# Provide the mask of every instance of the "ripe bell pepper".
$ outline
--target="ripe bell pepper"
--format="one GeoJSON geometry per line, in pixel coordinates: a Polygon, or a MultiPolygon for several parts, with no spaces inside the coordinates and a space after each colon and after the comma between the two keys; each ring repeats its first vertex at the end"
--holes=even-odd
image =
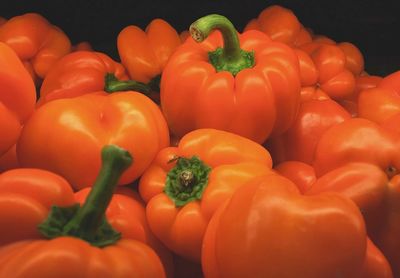
{"type": "Polygon", "coordinates": [[[300,194],[296,186],[289,180],[272,172],[268,175],[256,178],[240,187],[232,196],[214,215],[208,227],[203,241],[202,256],[202,264],[205,276],[211,278],[242,277],[317,278],[334,278],[338,277],[349,278],[361,271],[366,255],[367,239],[364,221],[359,210],[352,201],[335,193],[328,193],[305,197],[300,194]]]}
{"type": "Polygon", "coordinates": [[[261,175],[270,170],[272,163],[271,158],[267,150],[260,145],[246,138],[220,130],[208,129],[199,129],[185,135],[180,141],[177,147],[169,147],[160,151],[150,166],[143,174],[139,182],[139,193],[146,203],[146,214],[151,230],[170,250],[190,260],[200,262],[202,239],[209,220],[219,206],[238,188],[244,183],[253,177],[261,175]]]}
{"type": "Polygon", "coordinates": [[[44,17],[36,13],[27,13],[22,15],[13,17],[10,19],[0,27],[0,41],[1,41],[7,44],[16,52],[19,57],[26,65],[26,67],[32,70],[33,78],[35,81],[36,77],[43,79],[49,70],[56,61],[71,51],[71,44],[69,39],[64,32],[57,27],[48,22],[44,17]]]}
{"type": "Polygon", "coordinates": [[[100,150],[104,144],[116,144],[127,149],[135,158],[135,162],[124,174],[118,184],[127,184],[138,178],[149,165],[160,149],[167,147],[169,143],[169,134],[166,122],[158,106],[147,97],[140,93],[132,91],[108,94],[102,91],[96,93],[86,94],[78,97],[54,100],[42,105],[31,117],[22,130],[17,146],[17,156],[22,167],[32,167],[50,170],[66,178],[76,190],[89,186],[93,183],[100,166],[100,150]]]}
{"type": "Polygon", "coordinates": [[[181,43],[181,40],[177,32],[169,23],[164,20],[158,18],[151,21],[144,31],[138,27],[133,25],[129,25],[122,29],[118,35],[117,42],[118,52],[122,63],[127,70],[131,79],[144,83],[148,83],[156,78],[159,82],[159,78],[169,58],[175,50],[181,43]]]}
{"type": "Polygon", "coordinates": [[[350,162],[361,162],[370,163],[378,166],[391,177],[398,173],[400,169],[400,149],[398,143],[394,134],[384,129],[375,123],[366,119],[360,118],[353,118],[335,125],[324,132],[317,145],[315,152],[314,160],[312,164],[316,172],[317,177],[350,162]]]}
{"type": "Polygon", "coordinates": [[[190,30],[193,40],[189,39],[172,55],[164,70],[161,81],[161,90],[160,94],[162,110],[170,127],[171,133],[178,137],[198,128],[215,128],[235,133],[261,143],[265,141],[271,133],[280,133],[288,129],[294,119],[299,106],[300,94],[300,83],[298,59],[292,49],[283,43],[274,42],[267,36],[261,32],[252,30],[238,35],[231,22],[223,16],[217,15],[209,15],[198,20],[191,25],[190,30]],[[215,29],[222,32],[213,32],[215,29]]]}
{"type": "MultiPolygon", "coordinates": [[[[140,198],[137,192],[125,187],[116,188],[116,191],[113,195],[109,205],[105,213],[108,223],[116,230],[121,233],[121,237],[127,239],[134,239],[149,245],[157,254],[160,258],[168,278],[172,278],[175,276],[174,263],[172,254],[153,234],[150,229],[146,219],[144,202],[140,198]]],[[[90,193],[91,188],[85,188],[74,193],[75,201],[83,205],[90,193]]]]}
{"type": "Polygon", "coordinates": [[[65,207],[53,206],[47,219],[38,226],[39,230],[47,239],[41,239],[20,241],[0,247],[0,277],[8,277],[12,278],[29,277],[35,278],[44,277],[112,277],[165,277],[164,269],[156,253],[148,246],[140,241],[121,238],[121,234],[112,228],[105,218],[104,214],[112,198],[114,189],[121,175],[129,166],[132,162],[132,158],[127,151],[114,145],[109,145],[102,148],[102,168],[91,191],[84,204],[65,207]]]}
{"type": "Polygon", "coordinates": [[[291,127],[284,133],[280,135],[270,137],[266,144],[267,149],[269,150],[273,158],[274,163],[280,163],[289,160],[294,160],[303,162],[309,164],[313,163],[316,147],[323,133],[332,126],[351,118],[351,115],[341,106],[336,102],[330,99],[323,100],[312,100],[304,101],[301,105],[297,115],[291,127]]]}
{"type": "MultiPolygon", "coordinates": [[[[358,102],[359,116],[375,122],[381,125],[385,125],[391,122],[394,122],[392,118],[393,117],[400,113],[400,70],[390,74],[379,81],[378,85],[374,88],[368,88],[360,92],[358,102]]],[[[399,122],[395,122],[396,125],[399,122]]]]}
{"type": "Polygon", "coordinates": [[[383,206],[383,212],[381,215],[382,220],[379,226],[376,227],[375,233],[371,236],[377,246],[378,246],[389,261],[393,269],[394,277],[400,277],[400,241],[399,237],[400,229],[400,175],[394,175],[387,184],[387,190],[383,206]]]}
{"type": "Polygon", "coordinates": [[[85,94],[103,90],[106,86],[105,81],[105,76],[108,74],[112,74],[120,79],[128,79],[127,75],[123,66],[112,59],[104,53],[91,51],[78,51],[66,55],[58,61],[55,64],[44,79],[40,89],[40,97],[38,101],[38,105],[41,105],[51,100],[63,98],[70,98],[85,94]]]}
{"type": "Polygon", "coordinates": [[[37,225],[44,221],[53,205],[62,206],[72,206],[75,202],[73,191],[68,182],[60,176],[45,170],[29,168],[20,168],[7,171],[0,175],[0,225],[2,228],[0,231],[0,246],[17,241],[28,239],[37,239],[42,237],[37,229],[37,225]]]}
{"type": "Polygon", "coordinates": [[[360,76],[356,76],[356,80],[355,91],[353,95],[350,98],[340,101],[340,104],[348,111],[352,114],[352,117],[358,117],[359,115],[358,101],[360,93],[365,90],[377,87],[380,82],[382,79],[382,77],[373,75],[370,75],[364,72],[360,76]]]}
{"type": "Polygon", "coordinates": [[[352,71],[346,67],[347,61],[345,52],[338,46],[333,44],[317,43],[311,42],[313,43],[305,44],[299,48],[309,54],[313,61],[318,72],[318,79],[316,84],[314,85],[319,87],[333,99],[338,100],[349,98],[353,95],[355,88],[355,77],[352,71]]]}
{"type": "Polygon", "coordinates": [[[350,162],[320,176],[306,191],[304,195],[316,195],[326,192],[336,192],[352,200],[359,208],[364,218],[367,228],[368,234],[379,248],[373,246],[373,254],[367,254],[367,262],[365,273],[356,277],[391,277],[391,269],[392,267],[396,278],[400,273],[399,249],[400,241],[397,235],[400,231],[400,210],[398,204],[400,201],[400,176],[396,175],[389,180],[387,174],[378,166],[370,163],[356,162],[350,162]],[[381,250],[390,262],[390,267],[385,257],[381,254],[381,250]]]}
{"type": "Polygon", "coordinates": [[[4,155],[16,142],[20,134],[21,127],[34,111],[36,99],[36,93],[34,84],[29,74],[26,70],[18,57],[12,49],[5,44],[0,42],[0,112],[0,128],[1,132],[0,141],[0,156],[4,155]]]}
{"type": "MultiPolygon", "coordinates": [[[[388,246],[396,256],[398,250],[394,244],[400,244],[396,242],[386,242],[390,244],[382,244],[381,238],[389,238],[386,233],[395,235],[398,231],[392,228],[389,230],[385,215],[394,215],[395,210],[392,209],[395,202],[386,202],[388,192],[392,191],[388,185],[388,177],[379,167],[372,164],[356,162],[346,164],[333,170],[328,172],[317,179],[313,167],[307,164],[296,161],[286,161],[273,168],[275,170],[295,183],[301,193],[305,195],[318,195],[324,192],[336,192],[347,198],[351,199],[358,207],[363,215],[366,224],[368,235],[373,238],[386,253],[388,253],[388,246]],[[391,204],[385,209],[385,203],[391,204]]],[[[368,239],[367,252],[366,258],[362,269],[356,277],[363,278],[375,278],[392,277],[392,270],[390,265],[386,258],[370,239],[368,239]]],[[[388,218],[398,222],[396,216],[388,218]]]]}
{"type": "Polygon", "coordinates": [[[308,30],[305,29],[299,21],[295,14],[291,10],[278,5],[273,5],[266,8],[259,14],[257,18],[249,21],[245,27],[244,31],[253,30],[259,30],[267,34],[272,40],[277,41],[288,44],[293,47],[299,46],[312,41],[312,37],[308,30]]]}

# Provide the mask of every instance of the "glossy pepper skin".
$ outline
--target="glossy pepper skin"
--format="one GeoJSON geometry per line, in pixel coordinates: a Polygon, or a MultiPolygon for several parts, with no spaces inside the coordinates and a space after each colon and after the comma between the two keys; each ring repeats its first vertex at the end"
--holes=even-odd
{"type": "Polygon", "coordinates": [[[382,125],[386,125],[393,121],[392,117],[399,117],[396,115],[400,113],[400,70],[392,73],[380,80],[376,87],[368,88],[360,92],[358,102],[359,116],[370,120],[382,125]]]}
{"type": "Polygon", "coordinates": [[[312,37],[310,33],[301,24],[296,16],[291,10],[278,5],[271,5],[263,10],[258,16],[258,17],[249,21],[244,30],[244,31],[253,30],[259,30],[263,32],[269,36],[272,40],[277,41],[288,44],[292,47],[300,46],[301,45],[312,41],[312,37]]]}
{"type": "Polygon", "coordinates": [[[393,178],[389,179],[386,173],[378,166],[370,163],[358,162],[349,162],[321,176],[306,190],[305,195],[316,195],[326,192],[336,192],[347,198],[351,199],[359,208],[364,218],[369,236],[377,246],[370,242],[368,243],[370,251],[367,252],[367,256],[363,272],[358,277],[392,277],[392,268],[396,278],[400,271],[399,251],[400,242],[397,235],[400,230],[399,219],[400,212],[398,204],[399,201],[400,181],[399,175],[395,175],[393,178]]]}
{"type": "Polygon", "coordinates": [[[354,94],[355,86],[355,77],[353,72],[347,68],[347,60],[345,52],[338,46],[334,44],[320,43],[315,43],[313,42],[305,45],[299,48],[301,49],[310,55],[318,72],[318,79],[316,84],[333,99],[338,100],[349,98],[354,94]]]}
{"type": "Polygon", "coordinates": [[[341,106],[336,102],[330,99],[323,100],[309,100],[302,103],[294,121],[291,127],[281,135],[273,136],[267,141],[266,145],[268,150],[270,150],[274,163],[279,163],[290,160],[300,161],[309,164],[313,163],[316,147],[321,137],[327,129],[335,125],[351,118],[351,115],[341,106]]]}
{"type": "Polygon", "coordinates": [[[65,179],[60,176],[48,171],[39,169],[20,168],[7,171],[0,175],[0,225],[2,228],[0,231],[0,246],[21,240],[42,238],[36,226],[44,221],[48,214],[52,205],[63,206],[72,206],[75,202],[74,194],[70,185],[65,179]]]}
{"type": "Polygon", "coordinates": [[[400,229],[395,227],[400,227],[398,219],[400,212],[397,203],[400,201],[398,192],[400,192],[399,184],[400,179],[398,175],[394,176],[390,181],[385,172],[379,167],[371,163],[357,162],[350,162],[332,170],[317,178],[314,169],[310,165],[296,161],[287,161],[275,166],[275,170],[296,184],[301,193],[305,195],[318,195],[325,192],[336,192],[343,196],[352,200],[358,207],[363,215],[369,237],[372,238],[376,245],[368,238],[367,253],[363,267],[360,273],[354,277],[367,278],[393,277],[392,270],[392,265],[395,272],[399,274],[398,248],[400,245],[397,235],[400,229]]]}
{"type": "Polygon", "coordinates": [[[29,74],[26,70],[18,57],[12,49],[5,44],[0,42],[0,126],[1,133],[0,140],[0,156],[6,153],[16,142],[20,134],[21,127],[34,111],[36,99],[36,93],[34,84],[29,74]]]}
{"type": "Polygon", "coordinates": [[[47,103],[39,108],[25,125],[17,145],[17,155],[21,166],[46,169],[54,172],[66,178],[76,190],[89,186],[93,183],[100,166],[100,149],[106,144],[116,144],[127,149],[135,158],[135,163],[125,172],[118,184],[127,184],[138,178],[149,165],[158,152],[169,145],[169,134],[166,122],[158,106],[147,97],[137,91],[108,94],[102,92],[87,94],[73,98],[55,100],[47,103]]]}
{"type": "Polygon", "coordinates": [[[131,79],[145,83],[149,83],[154,78],[161,74],[169,58],[175,50],[181,43],[181,40],[177,32],[169,23],[164,20],[158,18],[151,21],[144,31],[137,26],[129,25],[122,29],[118,35],[117,40],[117,47],[121,62],[127,70],[131,79]]]}
{"type": "Polygon", "coordinates": [[[0,41],[1,41],[9,45],[17,54],[21,60],[27,64],[27,67],[32,69],[34,77],[44,78],[49,70],[56,61],[71,51],[71,44],[69,39],[64,32],[57,27],[48,22],[44,17],[36,13],[28,13],[14,17],[10,19],[0,27],[0,41]]]}
{"type": "Polygon", "coordinates": [[[360,271],[364,262],[367,245],[367,240],[364,220],[359,210],[352,201],[335,193],[327,193],[309,197],[302,196],[295,185],[289,180],[272,172],[268,175],[256,178],[239,188],[233,195],[216,213],[211,220],[203,240],[202,257],[202,263],[205,276],[210,278],[241,277],[319,278],[352,277],[360,271]]]}
{"type": "Polygon", "coordinates": [[[351,113],[352,117],[358,117],[359,115],[359,106],[358,104],[360,93],[365,90],[371,89],[377,87],[383,78],[379,76],[373,75],[369,75],[365,72],[360,75],[356,77],[356,82],[355,91],[353,95],[349,98],[345,100],[340,101],[340,103],[345,109],[351,113]]]}
{"type": "Polygon", "coordinates": [[[376,227],[375,233],[370,236],[385,256],[386,256],[392,267],[394,277],[398,277],[400,274],[400,240],[398,236],[400,232],[400,175],[394,175],[387,184],[387,190],[383,205],[383,213],[381,216],[382,221],[379,226],[376,227]]]}
{"type": "Polygon", "coordinates": [[[121,234],[112,228],[105,218],[104,214],[112,198],[113,192],[121,175],[129,166],[132,162],[132,158],[126,150],[114,145],[109,145],[102,148],[102,168],[91,191],[84,204],[65,207],[53,207],[47,219],[38,226],[41,233],[49,239],[43,240],[28,240],[16,242],[0,248],[0,276],[13,278],[28,277],[32,278],[47,277],[134,277],[165,277],[165,273],[159,258],[151,248],[140,241],[125,239],[121,239],[121,234]]]}
{"type": "Polygon", "coordinates": [[[253,177],[261,175],[270,170],[272,163],[269,153],[260,145],[246,138],[220,130],[206,129],[200,129],[189,133],[182,138],[177,147],[169,147],[160,151],[150,166],[141,177],[139,184],[139,191],[141,196],[147,204],[146,209],[147,218],[151,229],[158,238],[172,251],[190,260],[199,262],[200,258],[202,239],[209,220],[219,206],[240,186],[253,177]]]}
{"type": "MultiPolygon", "coordinates": [[[[116,189],[116,190],[105,213],[108,223],[115,229],[121,233],[121,237],[127,239],[134,239],[149,245],[157,254],[160,258],[163,264],[167,277],[172,278],[174,277],[174,265],[172,253],[154,236],[150,229],[146,219],[144,202],[140,198],[137,192],[125,187],[121,187],[116,189]]],[[[74,193],[75,201],[83,205],[90,192],[90,188],[85,188],[74,193]]]]}
{"type": "Polygon", "coordinates": [[[121,64],[115,61],[105,54],[100,52],[82,50],[68,54],[56,62],[43,81],[40,90],[40,97],[38,103],[41,105],[52,100],[64,98],[70,98],[102,90],[105,88],[105,77],[107,73],[113,74],[119,79],[123,80],[128,78],[124,68],[121,64]]]}
{"type": "Polygon", "coordinates": [[[161,81],[161,106],[172,133],[178,137],[182,137],[186,133],[199,128],[215,128],[235,133],[261,143],[265,141],[271,133],[280,133],[288,129],[294,119],[299,105],[300,95],[300,83],[298,59],[293,50],[286,45],[278,42],[274,42],[266,35],[258,31],[249,31],[239,35],[230,22],[226,18],[219,15],[212,15],[201,18],[191,25],[191,35],[198,43],[191,39],[186,40],[171,57],[164,70],[161,81]],[[211,31],[219,28],[223,34],[216,31],[208,36],[211,31]]]}
{"type": "Polygon", "coordinates": [[[393,133],[384,129],[374,122],[361,118],[353,118],[333,126],[323,133],[316,147],[313,165],[318,177],[332,170],[350,162],[362,162],[374,164],[379,167],[391,177],[398,173],[400,166],[400,151],[397,140],[393,133]]]}

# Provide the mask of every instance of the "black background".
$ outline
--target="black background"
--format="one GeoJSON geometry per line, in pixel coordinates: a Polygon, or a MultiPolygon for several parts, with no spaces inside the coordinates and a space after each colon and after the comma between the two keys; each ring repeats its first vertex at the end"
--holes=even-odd
{"type": "Polygon", "coordinates": [[[218,13],[226,16],[232,21],[238,30],[242,30],[249,20],[256,17],[263,9],[270,5],[275,4],[281,5],[292,10],[304,25],[313,29],[315,34],[324,34],[338,42],[347,41],[356,44],[364,55],[367,70],[370,74],[385,75],[400,69],[400,0],[396,1],[350,1],[337,0],[333,1],[300,0],[262,1],[243,0],[229,1],[140,1],[104,0],[68,1],[64,0],[54,1],[4,1],[0,15],[7,18],[29,12],[36,12],[41,14],[53,24],[59,26],[70,38],[73,44],[85,40],[90,42],[95,50],[103,51],[119,61],[116,49],[116,38],[120,30],[128,25],[136,25],[143,28],[154,18],[163,18],[179,31],[185,30],[195,19],[210,13],[218,13]]]}

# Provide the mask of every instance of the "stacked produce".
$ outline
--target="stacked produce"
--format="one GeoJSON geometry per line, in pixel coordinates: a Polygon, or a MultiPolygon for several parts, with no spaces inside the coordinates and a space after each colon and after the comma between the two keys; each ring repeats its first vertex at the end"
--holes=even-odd
{"type": "Polygon", "coordinates": [[[0,21],[0,127],[2,134],[0,143],[0,278],[93,277],[199,277],[214,278],[255,277],[288,278],[400,278],[400,71],[384,76],[371,75],[364,70],[364,56],[352,42],[337,42],[304,26],[292,11],[276,4],[266,8],[239,33],[225,16],[214,14],[195,19],[188,32],[178,33],[166,20],[154,19],[144,30],[134,25],[125,26],[115,38],[119,59],[115,60],[84,42],[72,46],[67,35],[40,15],[33,12],[0,21]]]}

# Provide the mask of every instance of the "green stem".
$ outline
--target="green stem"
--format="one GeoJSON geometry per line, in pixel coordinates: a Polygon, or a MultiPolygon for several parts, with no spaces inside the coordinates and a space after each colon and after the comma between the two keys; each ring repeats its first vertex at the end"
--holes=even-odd
{"type": "Polygon", "coordinates": [[[114,190],[122,173],[132,164],[132,157],[127,151],[115,145],[108,145],[103,148],[101,153],[102,163],[102,167],[92,188],[85,202],[81,207],[77,205],[70,207],[53,207],[48,217],[38,228],[43,235],[49,238],[53,238],[61,236],[71,236],[78,237],[91,243],[96,246],[104,246],[113,243],[120,238],[120,234],[111,227],[105,219],[105,212],[112,198],[114,190]]]}
{"type": "Polygon", "coordinates": [[[78,212],[64,228],[64,233],[71,235],[76,235],[83,238],[93,238],[98,228],[102,222],[106,210],[112,198],[114,190],[122,173],[132,164],[132,158],[127,151],[114,145],[109,145],[104,147],[101,154],[102,158],[102,167],[92,188],[85,202],[78,211],[78,212]]]}
{"type": "Polygon", "coordinates": [[[217,71],[230,71],[234,76],[240,71],[246,68],[250,68],[254,66],[254,53],[252,52],[245,51],[240,48],[240,44],[237,32],[233,24],[225,17],[217,14],[213,14],[201,18],[192,23],[189,30],[192,37],[196,42],[203,42],[213,30],[219,30],[223,37],[223,47],[209,53],[209,59],[211,64],[215,67],[217,71]]]}
{"type": "Polygon", "coordinates": [[[105,77],[105,85],[104,90],[110,93],[120,91],[126,91],[131,90],[140,92],[147,95],[153,92],[159,93],[160,89],[159,88],[160,79],[160,75],[155,76],[148,84],[133,80],[118,80],[115,75],[111,73],[107,73],[105,77]]]}

